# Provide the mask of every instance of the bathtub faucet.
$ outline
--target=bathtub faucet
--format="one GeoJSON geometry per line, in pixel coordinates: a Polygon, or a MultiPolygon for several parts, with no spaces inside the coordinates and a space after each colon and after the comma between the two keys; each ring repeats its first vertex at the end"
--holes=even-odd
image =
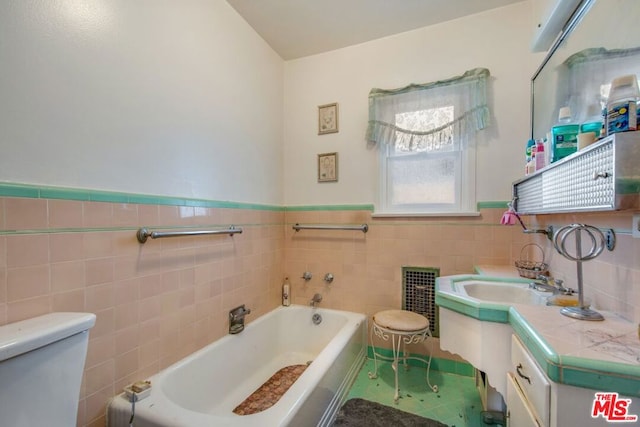
{"type": "Polygon", "coordinates": [[[310,305],[315,308],[315,307],[319,306],[318,305],[322,300],[322,295],[319,294],[319,293],[315,293],[310,302],[310,305]]]}
{"type": "Polygon", "coordinates": [[[244,324],[245,316],[251,313],[251,309],[246,309],[244,304],[229,311],[229,334],[236,334],[244,330],[245,325],[244,324]]]}

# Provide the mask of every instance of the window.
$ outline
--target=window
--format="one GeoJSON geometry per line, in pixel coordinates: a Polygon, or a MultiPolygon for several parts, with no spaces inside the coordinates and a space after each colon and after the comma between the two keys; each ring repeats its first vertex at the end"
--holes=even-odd
{"type": "Polygon", "coordinates": [[[402,89],[388,90],[372,89],[369,99],[370,117],[366,140],[378,146],[379,153],[380,189],[375,213],[388,214],[460,214],[475,211],[475,133],[488,124],[488,109],[486,103],[486,80],[489,74],[487,69],[474,69],[460,77],[424,85],[412,85],[402,89]]]}

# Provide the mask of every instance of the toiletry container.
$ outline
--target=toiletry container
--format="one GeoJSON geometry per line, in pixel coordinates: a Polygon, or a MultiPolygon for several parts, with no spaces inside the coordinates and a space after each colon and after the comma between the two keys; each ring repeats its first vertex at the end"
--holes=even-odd
{"type": "Polygon", "coordinates": [[[580,125],[571,122],[571,109],[568,107],[562,107],[559,112],[559,117],[558,122],[552,129],[551,162],[555,162],[577,151],[577,134],[578,136],[580,125]]]}
{"type": "Polygon", "coordinates": [[[544,168],[546,165],[545,158],[546,160],[544,142],[543,140],[537,140],[536,143],[535,170],[538,171],[544,168]]]}
{"type": "Polygon", "coordinates": [[[42,316],[6,325],[0,327],[0,426],[25,427],[41,426],[54,427],[64,427],[75,426],[82,379],[88,343],[89,331],[95,324],[96,316],[90,313],[51,313],[42,316]]]}
{"type": "Polygon", "coordinates": [[[286,277],[282,287],[282,305],[285,306],[290,306],[291,296],[290,292],[291,288],[288,277],[287,279],[286,277]]]}
{"type": "Polygon", "coordinates": [[[637,78],[634,74],[615,78],[612,82],[609,97],[607,104],[607,131],[608,135],[618,132],[632,131],[637,129],[637,104],[640,94],[638,87],[637,78]]]}
{"type": "Polygon", "coordinates": [[[594,132],[596,140],[606,135],[601,135],[603,128],[604,117],[603,116],[603,112],[599,104],[593,103],[587,107],[585,117],[580,126],[580,133],[585,133],[594,132]]]}

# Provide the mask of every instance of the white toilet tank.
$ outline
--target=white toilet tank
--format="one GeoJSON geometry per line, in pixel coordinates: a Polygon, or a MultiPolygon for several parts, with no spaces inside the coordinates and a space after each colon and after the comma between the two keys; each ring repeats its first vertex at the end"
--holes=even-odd
{"type": "Polygon", "coordinates": [[[50,427],[74,427],[76,423],[81,384],[88,343],[89,329],[95,325],[96,315],[89,313],[52,313],[0,327],[0,426],[23,427],[45,426],[50,427]]]}

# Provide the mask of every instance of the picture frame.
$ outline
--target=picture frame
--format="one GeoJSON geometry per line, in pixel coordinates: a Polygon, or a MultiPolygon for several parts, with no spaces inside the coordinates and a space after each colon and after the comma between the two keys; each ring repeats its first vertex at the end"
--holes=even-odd
{"type": "Polygon", "coordinates": [[[337,133],[339,130],[339,118],[338,103],[327,104],[318,106],[318,135],[321,135],[333,133],[337,133]]]}
{"type": "Polygon", "coordinates": [[[338,152],[333,152],[331,153],[326,153],[318,154],[318,182],[338,182],[338,152]]]}

